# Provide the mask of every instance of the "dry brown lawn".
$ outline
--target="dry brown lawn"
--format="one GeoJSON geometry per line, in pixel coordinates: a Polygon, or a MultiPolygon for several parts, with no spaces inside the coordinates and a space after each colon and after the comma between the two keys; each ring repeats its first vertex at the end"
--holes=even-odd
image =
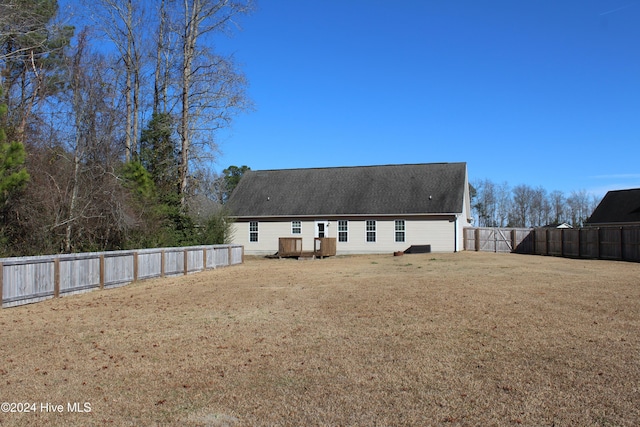
{"type": "Polygon", "coordinates": [[[28,402],[37,404],[35,413],[0,413],[0,425],[227,426],[633,426],[640,425],[640,264],[518,255],[463,252],[452,254],[353,256],[311,261],[250,259],[243,265],[185,276],[141,282],[121,288],[67,297],[27,306],[0,310],[0,402],[28,402]],[[68,405],[89,403],[90,413],[70,413],[68,405]],[[63,404],[63,413],[45,412],[41,406],[63,404]]]}

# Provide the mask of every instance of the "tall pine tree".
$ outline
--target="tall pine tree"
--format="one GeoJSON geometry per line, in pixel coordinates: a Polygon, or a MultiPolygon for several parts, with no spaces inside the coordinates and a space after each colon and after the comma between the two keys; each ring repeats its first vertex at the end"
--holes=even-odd
{"type": "MultiPolygon", "coordinates": [[[[29,179],[29,175],[25,167],[26,153],[23,144],[16,142],[7,142],[6,134],[3,128],[4,119],[7,109],[6,104],[0,104],[0,203],[3,208],[13,193],[26,185],[29,179]]],[[[2,88],[0,88],[0,99],[2,96],[2,88]]]]}

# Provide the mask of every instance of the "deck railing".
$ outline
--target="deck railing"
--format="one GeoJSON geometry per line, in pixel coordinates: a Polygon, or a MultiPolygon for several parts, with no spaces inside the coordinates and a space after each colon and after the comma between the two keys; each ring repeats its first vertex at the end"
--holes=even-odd
{"type": "Polygon", "coordinates": [[[336,238],[314,238],[314,246],[313,251],[303,251],[303,242],[301,237],[279,237],[279,248],[277,256],[282,257],[295,257],[308,256],[321,257],[336,256],[336,238]]]}

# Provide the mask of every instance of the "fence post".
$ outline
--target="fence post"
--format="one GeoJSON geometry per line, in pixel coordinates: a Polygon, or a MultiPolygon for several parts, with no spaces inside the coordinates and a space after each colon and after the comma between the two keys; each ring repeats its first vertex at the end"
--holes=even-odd
{"type": "Polygon", "coordinates": [[[601,229],[599,226],[597,229],[597,258],[600,259],[601,259],[601,239],[602,241],[601,233],[601,229]]]}
{"type": "Polygon", "coordinates": [[[187,275],[188,271],[188,252],[186,248],[184,250],[184,275],[187,275]]]}
{"type": "Polygon", "coordinates": [[[101,254],[99,259],[100,271],[99,275],[100,277],[99,281],[100,281],[99,287],[101,290],[104,289],[105,277],[105,258],[104,254],[101,254]]]}
{"type": "Polygon", "coordinates": [[[474,231],[474,236],[475,242],[474,240],[475,252],[480,251],[480,229],[478,228],[477,227],[474,231]]]}
{"type": "Polygon", "coordinates": [[[565,253],[564,249],[565,245],[565,229],[561,229],[560,231],[561,247],[561,257],[564,257],[565,253]]]}
{"type": "Polygon", "coordinates": [[[203,266],[202,271],[206,271],[207,269],[207,249],[205,246],[203,249],[203,266]]]}
{"type": "Polygon", "coordinates": [[[60,290],[60,261],[59,257],[55,257],[57,258],[54,258],[54,298],[59,298],[60,290]]]}
{"type": "Polygon", "coordinates": [[[138,253],[139,252],[135,251],[133,253],[133,280],[135,283],[138,279],[138,266],[139,268],[138,261],[138,253]]]}
{"type": "Polygon", "coordinates": [[[230,244],[228,247],[228,264],[226,265],[231,266],[232,264],[232,248],[230,244]]]}
{"type": "Polygon", "coordinates": [[[161,278],[165,277],[165,250],[161,250],[160,252],[161,256],[160,264],[161,264],[160,272],[160,276],[161,278]]]}
{"type": "Polygon", "coordinates": [[[625,260],[624,241],[624,228],[622,225],[620,228],[620,239],[619,237],[620,243],[620,259],[624,261],[625,260]]]}

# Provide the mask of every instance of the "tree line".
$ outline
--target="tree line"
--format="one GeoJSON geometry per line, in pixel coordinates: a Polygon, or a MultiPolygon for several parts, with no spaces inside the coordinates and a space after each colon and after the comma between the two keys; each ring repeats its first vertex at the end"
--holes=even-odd
{"type": "Polygon", "coordinates": [[[582,227],[599,203],[599,199],[583,190],[573,191],[568,195],[558,190],[550,192],[541,187],[536,188],[523,184],[512,187],[507,183],[498,184],[488,179],[475,182],[471,187],[472,208],[476,225],[480,227],[540,227],[550,225],[566,223],[574,227],[582,227]]]}
{"type": "MultiPolygon", "coordinates": [[[[76,0],[74,11],[61,10],[56,0],[0,0],[0,256],[92,251],[226,242],[229,238],[229,220],[223,204],[248,166],[231,166],[218,175],[207,168],[208,161],[216,157],[218,131],[230,125],[236,115],[253,107],[247,95],[247,81],[232,55],[214,49],[218,37],[234,32],[239,18],[252,12],[252,0],[158,0],[150,3],[133,0],[76,0]]],[[[523,185],[514,187],[485,180],[474,184],[473,210],[479,226],[534,226],[565,222],[579,227],[593,210],[596,202],[583,191],[565,195],[523,185]]]]}
{"type": "Polygon", "coordinates": [[[221,243],[228,239],[229,224],[223,207],[237,167],[228,168],[219,176],[205,166],[216,154],[217,131],[229,126],[234,116],[252,107],[246,92],[247,81],[231,55],[214,50],[216,38],[235,31],[238,18],[251,12],[252,0],[198,0],[141,2],[134,0],[79,0],[73,11],[84,16],[61,10],[56,0],[0,0],[0,256],[4,256],[213,243],[221,243]]]}

